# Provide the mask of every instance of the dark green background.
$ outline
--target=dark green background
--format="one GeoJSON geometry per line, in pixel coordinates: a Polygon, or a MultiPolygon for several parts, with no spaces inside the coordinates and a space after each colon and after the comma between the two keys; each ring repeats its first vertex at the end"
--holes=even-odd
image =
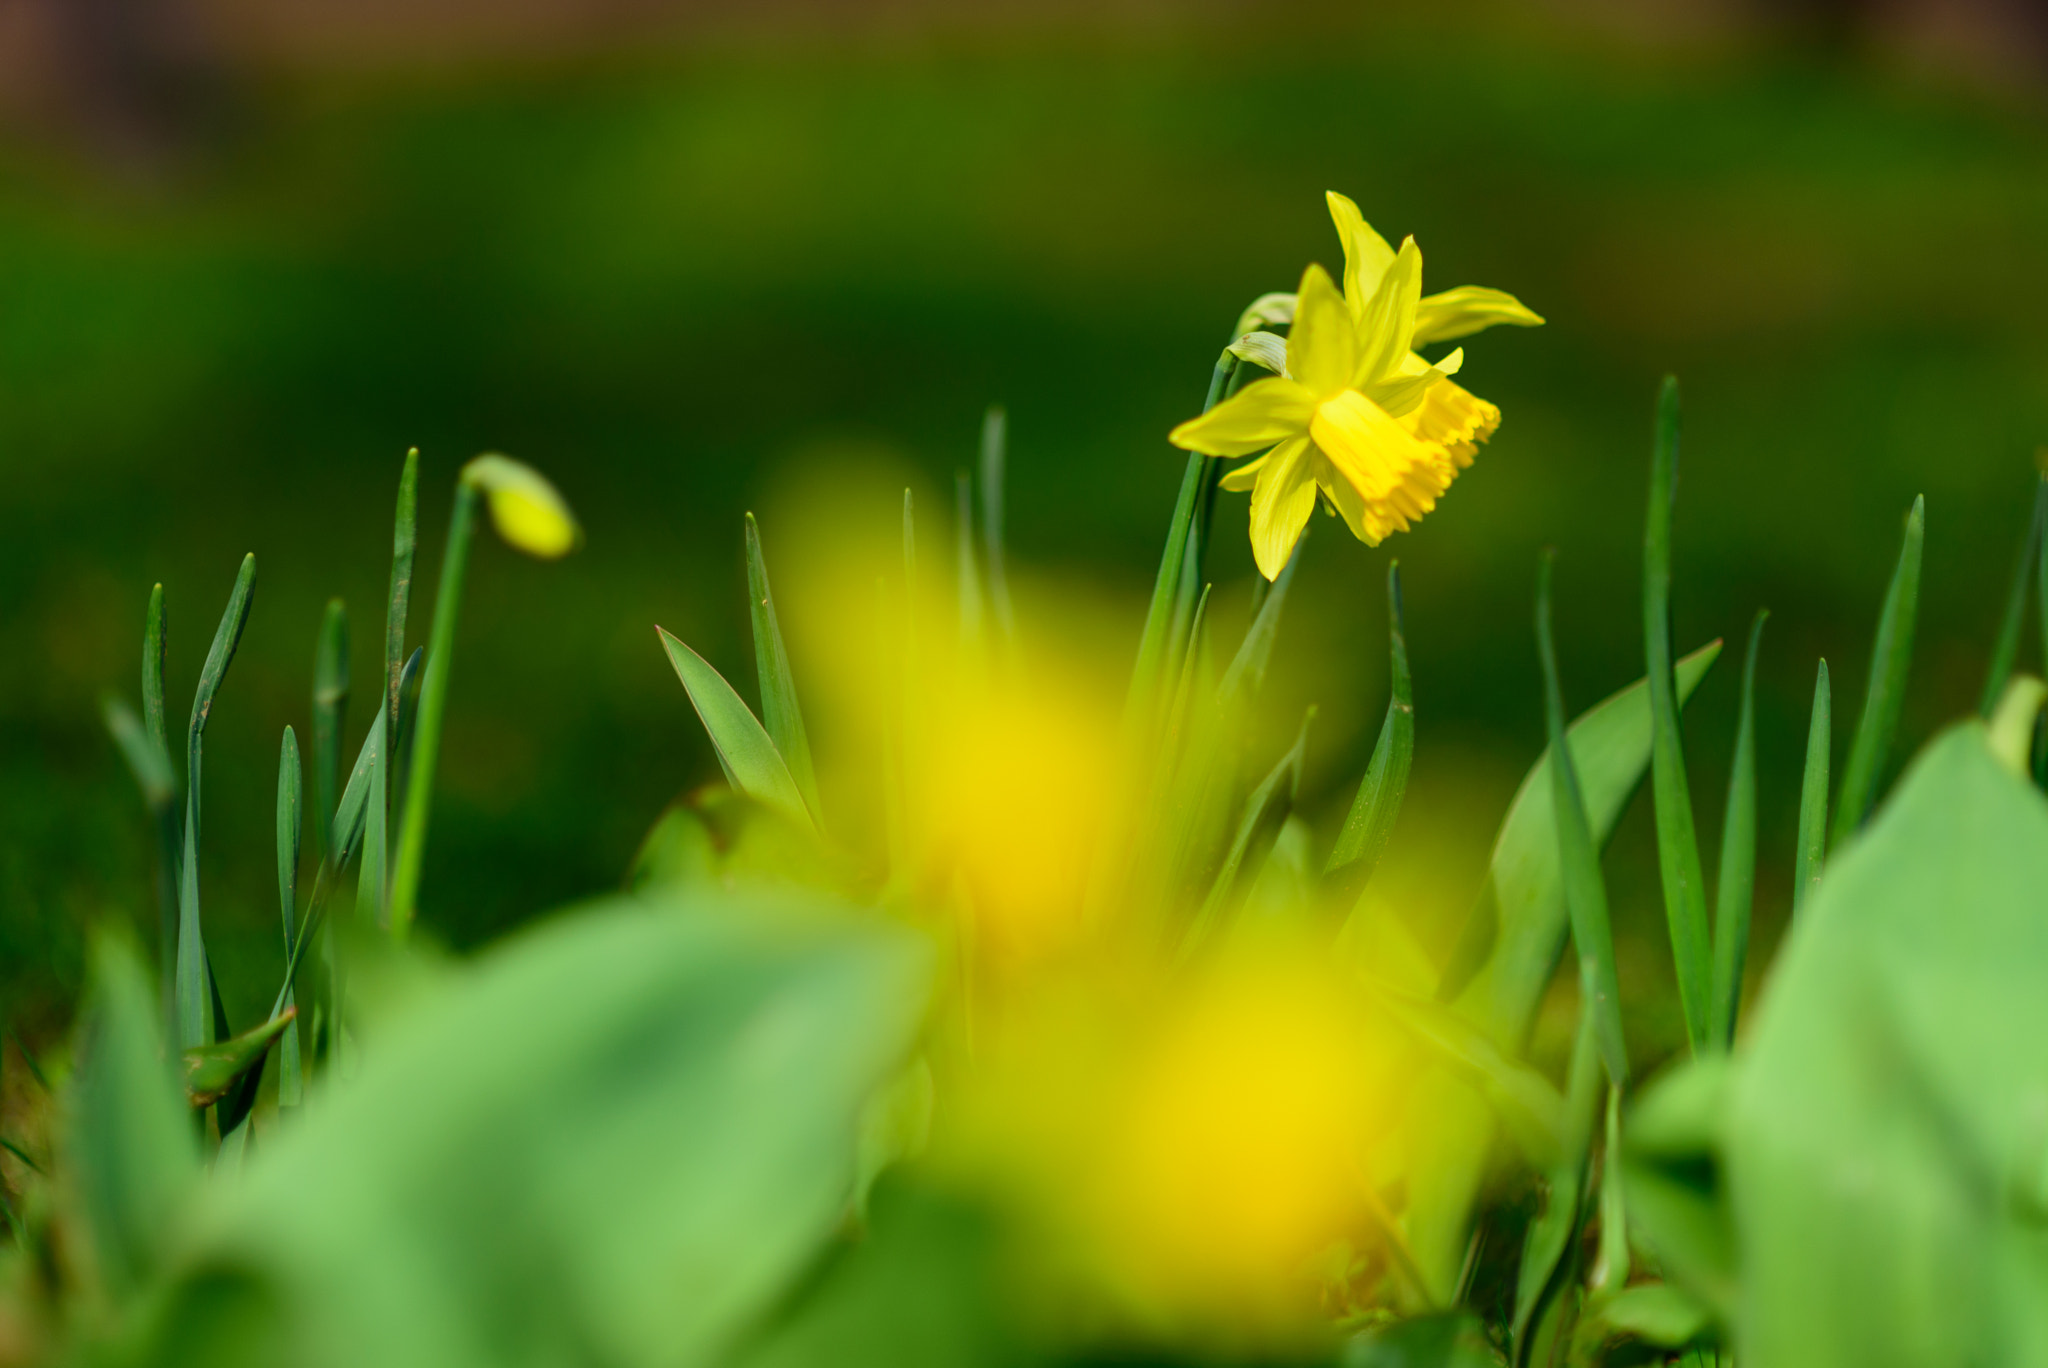
{"type": "MultiPolygon", "coordinates": [[[[149,917],[148,837],[134,792],[96,718],[102,689],[133,693],[148,585],[167,584],[173,712],[179,719],[242,551],[259,558],[255,613],[209,730],[204,887],[223,983],[244,1017],[277,976],[271,822],[278,731],[304,722],[319,604],[339,592],[355,613],[358,690],[380,633],[392,494],[403,448],[423,450],[421,587],[413,636],[423,637],[454,469],[479,449],[505,449],[553,475],[586,522],[588,547],[549,567],[480,543],[461,637],[423,905],[430,930],[465,945],[564,899],[613,884],[660,806],[716,769],[649,627],[657,620],[747,676],[739,513],[836,450],[886,454],[944,489],[992,399],[1013,415],[1012,542],[1023,563],[1086,569],[1139,611],[1180,469],[1162,435],[1196,406],[1215,350],[1245,302],[1339,256],[1321,192],[1346,189],[1388,233],[1419,236],[1432,289],[1473,281],[1514,290],[1551,324],[1474,339],[1464,381],[1506,410],[1501,434],[1420,531],[1372,553],[1320,522],[1282,654],[1276,737],[1313,696],[1326,716],[1310,781],[1321,809],[1346,799],[1383,701],[1384,556],[1403,557],[1420,713],[1417,781],[1388,886],[1469,893],[1502,803],[1541,740],[1528,602],[1538,547],[1556,544],[1567,691],[1582,705],[1639,674],[1638,551],[1653,389],[1667,369],[1687,385],[1676,614],[1681,645],[1742,633],[1755,606],[1773,608],[1760,675],[1764,945],[1786,902],[1792,809],[1816,654],[1835,667],[1838,753],[1861,699],[1871,629],[1907,505],[1929,498],[1926,587],[1907,741],[1974,705],[2048,415],[2048,125],[2024,96],[1897,81],[1855,61],[1763,48],[1700,56],[1589,44],[1537,29],[1292,23],[1262,22],[1010,37],[732,41],[541,65],[269,80],[247,89],[224,136],[146,189],[24,143],[0,167],[0,974],[49,1012],[77,985],[81,928],[97,917],[149,917]]],[[[1642,813],[1610,861],[1632,998],[1649,1009],[1646,1051],[1673,1037],[1642,813]]],[[[1737,676],[1724,667],[1703,691],[1691,731],[1700,824],[1715,839],[1737,676]]],[[[1243,497],[1224,496],[1219,581],[1244,582],[1243,497]]]]}

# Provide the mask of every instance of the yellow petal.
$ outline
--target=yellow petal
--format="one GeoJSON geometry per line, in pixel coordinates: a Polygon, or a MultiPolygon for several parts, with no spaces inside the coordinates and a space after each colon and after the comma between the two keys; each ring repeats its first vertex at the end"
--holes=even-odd
{"type": "Polygon", "coordinates": [[[1496,325],[1537,326],[1546,321],[1506,292],[1480,286],[1464,286],[1422,298],[1418,304],[1413,344],[1418,346],[1467,336],[1496,325]]]}
{"type": "Polygon", "coordinates": [[[1390,415],[1398,418],[1410,413],[1422,403],[1428,389],[1462,367],[1462,348],[1435,366],[1424,364],[1412,352],[1394,377],[1363,386],[1361,392],[1390,415]]]}
{"type": "Polygon", "coordinates": [[[462,468],[461,481],[483,491],[495,529],[509,545],[532,556],[549,560],[565,555],[581,542],[581,530],[569,508],[552,484],[530,467],[502,455],[488,454],[473,459],[462,468]]]}
{"type": "Polygon", "coordinates": [[[1317,487],[1306,459],[1311,448],[1306,436],[1279,445],[1262,466],[1250,504],[1251,540],[1257,566],[1268,581],[1276,579],[1287,562],[1314,507],[1317,487]]]}
{"type": "Polygon", "coordinates": [[[1371,383],[1395,373],[1409,353],[1421,283],[1422,263],[1420,251],[1411,235],[1406,240],[1366,306],[1358,331],[1359,354],[1351,382],[1360,385],[1371,383]]]}
{"type": "Polygon", "coordinates": [[[1385,239],[1366,223],[1355,203],[1345,196],[1331,190],[1326,197],[1346,258],[1344,292],[1355,318],[1362,318],[1365,306],[1377,288],[1382,277],[1395,260],[1395,252],[1385,239]]]}
{"type": "Polygon", "coordinates": [[[1287,371],[1318,401],[1342,391],[1349,383],[1358,363],[1356,329],[1343,300],[1325,269],[1313,264],[1305,271],[1298,296],[1295,319],[1287,342],[1287,371]]]}
{"type": "Polygon", "coordinates": [[[1472,394],[1454,382],[1445,381],[1429,388],[1416,408],[1402,417],[1401,422],[1423,442],[1442,449],[1456,469],[1470,467],[1478,444],[1487,440],[1500,424],[1501,414],[1498,407],[1472,394]]]}
{"type": "MultiPolygon", "coordinates": [[[[1455,477],[1456,468],[1443,449],[1420,439],[1408,426],[1355,390],[1319,405],[1311,425],[1311,438],[1341,479],[1331,496],[1361,538],[1373,545],[1394,531],[1404,530],[1429,511],[1455,477]],[[1347,509],[1354,491],[1358,501],[1347,509]]],[[[1443,380],[1434,389],[1451,383],[1443,380]]]]}
{"type": "Polygon", "coordinates": [[[1259,473],[1265,465],[1269,457],[1261,456],[1224,474],[1219,481],[1220,488],[1234,492],[1244,492],[1254,488],[1259,473]]]}
{"type": "Polygon", "coordinates": [[[1302,433],[1306,429],[1315,399],[1296,381],[1276,376],[1253,382],[1205,414],[1178,425],[1168,436],[1174,446],[1213,456],[1243,456],[1266,449],[1282,439],[1302,433]]]}

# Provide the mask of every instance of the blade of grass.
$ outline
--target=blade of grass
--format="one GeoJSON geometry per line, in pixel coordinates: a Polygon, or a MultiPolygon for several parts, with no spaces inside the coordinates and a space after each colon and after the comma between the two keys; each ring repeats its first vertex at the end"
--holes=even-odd
{"type": "Polygon", "coordinates": [[[1760,610],[1754,619],[1745,658],[1739,719],[1722,834],[1715,917],[1712,1040],[1725,1049],[1733,1043],[1751,927],[1756,853],[1756,790],[1754,720],[1754,687],[1757,653],[1768,610],[1760,610]]]}
{"type": "Polygon", "coordinates": [[[1570,747],[1566,745],[1565,714],[1551,625],[1551,606],[1554,554],[1547,551],[1539,563],[1536,626],[1545,690],[1545,707],[1561,880],[1579,964],[1582,997],[1592,1015],[1601,1056],[1612,1084],[1625,1083],[1628,1071],[1607,898],[1596,845],[1586,811],[1570,747]]]}
{"type": "Polygon", "coordinates": [[[1620,1131],[1620,1086],[1611,1082],[1607,1091],[1599,1202],[1601,1225],[1596,1257],[1589,1276],[1589,1290],[1596,1295],[1617,1293],[1627,1284],[1631,1270],[1631,1256],[1628,1238],[1625,1196],[1622,1179],[1620,1131]]]}
{"type": "Polygon", "coordinates": [[[1902,548],[1881,612],[1865,703],[1848,757],[1836,803],[1830,846],[1837,847],[1857,831],[1874,806],[1897,729],[1909,673],[1915,629],[1924,531],[1924,497],[1917,497],[1908,518],[1902,548]]]}
{"type": "Polygon", "coordinates": [[[797,696],[789,658],[776,613],[756,519],[750,511],[745,516],[746,553],[752,627],[763,724],[785,762],[806,804],[815,815],[820,811],[813,760],[797,696]]]}
{"type": "Polygon", "coordinates": [[[2026,616],[2025,609],[2048,518],[2048,472],[2044,472],[2037,481],[2029,528],[2009,592],[1979,708],[1980,717],[1989,719],[2003,695],[2006,683],[2015,665],[2026,616]]]}
{"type": "Polygon", "coordinates": [[[158,830],[159,852],[156,875],[159,928],[157,970],[164,1027],[168,1038],[176,1038],[175,972],[179,909],[180,818],[176,802],[176,777],[169,750],[164,676],[168,633],[166,604],[162,583],[153,585],[146,612],[141,677],[144,734],[149,744],[162,758],[162,770],[168,784],[162,805],[150,804],[158,830]]]}
{"type": "MultiPolygon", "coordinates": [[[[1141,639],[1127,700],[1127,718],[1143,733],[1150,731],[1149,720],[1163,685],[1164,673],[1169,664],[1169,641],[1174,613],[1180,597],[1180,582],[1204,476],[1204,463],[1213,459],[1190,452],[1172,517],[1141,639]]],[[[1226,349],[1215,365],[1203,407],[1205,413],[1219,401],[1237,366],[1237,358],[1226,349]]]]}
{"type": "Polygon", "coordinates": [[[1826,855],[1831,734],[1831,689],[1827,664],[1824,658],[1819,663],[1810,720],[1799,813],[1792,910],[1796,914],[1819,881],[1826,855]]]}
{"type": "Polygon", "coordinates": [[[1006,476],[1007,434],[1006,412],[1001,405],[991,405],[985,413],[981,436],[980,467],[983,548],[987,567],[988,592],[998,632],[1005,643],[1014,642],[1016,629],[1014,609],[1007,578],[1006,565],[1004,503],[1006,476]]]}
{"type": "Polygon", "coordinates": [[[348,614],[342,599],[334,598],[327,603],[317,640],[312,701],[313,786],[316,819],[314,825],[318,856],[327,858],[334,850],[332,822],[339,796],[342,739],[350,690],[350,640],[348,614]]]}
{"type": "Polygon", "coordinates": [[[1515,1368],[1524,1368],[1531,1362],[1532,1328],[1548,1300],[1573,1276],[1565,1255],[1575,1247],[1585,1214],[1583,1199],[1587,1177],[1594,1114],[1599,1107],[1604,1075],[1593,1018],[1582,1006],[1567,1078],[1561,1153],[1546,1177],[1543,1211],[1528,1227],[1518,1272],[1511,1332],[1515,1368]]]}
{"type": "Polygon", "coordinates": [[[404,801],[408,788],[421,685],[424,671],[424,648],[416,647],[401,669],[397,740],[393,750],[391,777],[393,804],[389,822],[394,826],[402,822],[404,801]]]}
{"type": "Polygon", "coordinates": [[[1679,392],[1675,377],[1666,376],[1659,399],[1644,547],[1644,622],[1648,684],[1652,716],[1652,779],[1661,881],[1681,1003],[1688,1039],[1695,1053],[1705,1046],[1710,1036],[1711,954],[1702,868],[1685,767],[1672,660],[1670,613],[1672,518],[1675,503],[1679,444],[1679,392]]]}
{"type": "MultiPolygon", "coordinates": [[[[301,758],[294,730],[287,724],[281,746],[277,801],[277,860],[285,952],[289,961],[297,908],[296,888],[302,841],[302,779],[301,758]]],[[[280,1108],[299,1105],[303,1092],[298,1032],[295,1024],[285,1032],[280,1048],[277,1103],[280,1108]]],[[[287,985],[285,1010],[296,1011],[291,989],[287,985]]]]}
{"type": "Polygon", "coordinates": [[[730,782],[736,789],[784,813],[806,830],[813,828],[800,791],[770,737],[722,675],[683,642],[657,626],[659,640],[710,737],[730,782]]]}
{"type": "Polygon", "coordinates": [[[219,686],[233,658],[248,617],[255,573],[254,553],[244,557],[226,608],[201,671],[188,730],[187,789],[180,876],[175,998],[179,1049],[209,1043],[211,1022],[208,966],[201,927],[198,873],[202,779],[203,736],[219,686]]]}
{"type": "MultiPolygon", "coordinates": [[[[417,494],[418,450],[409,448],[403,464],[394,517],[394,532],[379,702],[384,738],[397,739],[407,624],[417,542],[417,494]]],[[[372,772],[371,812],[367,821],[362,869],[364,884],[371,892],[372,921],[380,927],[393,928],[392,887],[386,872],[394,863],[386,841],[393,811],[401,799],[392,786],[393,765],[381,761],[372,772]]],[[[384,748],[387,757],[397,754],[394,746],[384,748]]],[[[449,561],[444,559],[444,590],[449,561]]]]}
{"type": "Polygon", "coordinates": [[[1383,724],[1363,780],[1324,869],[1325,886],[1344,902],[1355,903],[1369,882],[1386,847],[1399,814],[1412,765],[1414,742],[1414,715],[1398,560],[1389,563],[1388,582],[1390,644],[1390,697],[1383,724]]]}
{"type": "Polygon", "coordinates": [[[164,753],[167,767],[169,758],[164,676],[167,641],[167,616],[163,584],[153,585],[146,613],[142,668],[142,693],[143,721],[148,739],[164,753]]]}

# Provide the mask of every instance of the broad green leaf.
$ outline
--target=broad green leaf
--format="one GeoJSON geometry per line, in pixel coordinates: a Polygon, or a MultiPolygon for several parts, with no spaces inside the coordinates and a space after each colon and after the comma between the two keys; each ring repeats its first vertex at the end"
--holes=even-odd
{"type": "Polygon", "coordinates": [[[1823,658],[1818,666],[1803,775],[1795,865],[1793,908],[1796,916],[1820,880],[1826,856],[1828,796],[1831,742],[1831,691],[1827,663],[1823,658]]]}
{"type": "Polygon", "coordinates": [[[717,876],[719,855],[709,824],[687,803],[678,801],[667,808],[646,835],[627,873],[627,887],[634,892],[669,885],[705,884],[717,876]]]}
{"type": "Polygon", "coordinates": [[[1716,896],[1711,1042],[1725,1048],[1733,1044],[1750,936],[1756,857],[1756,791],[1754,721],[1754,688],[1757,653],[1768,610],[1762,610],[1754,619],[1745,657],[1740,712],[1725,812],[1716,896]]]}
{"type": "Polygon", "coordinates": [[[270,1311],[244,1361],[318,1368],[509,1368],[576,1363],[677,1368],[717,1362],[797,1285],[841,1222],[851,1197],[858,1115],[865,1099],[902,1064],[924,1010],[927,954],[901,932],[853,924],[847,912],[810,903],[723,902],[674,896],[622,898],[527,930],[444,979],[387,1025],[360,1068],[247,1164],[238,1181],[217,1189],[184,1242],[162,1325],[177,1326],[209,1289],[241,1279],[270,1311]]]}
{"type": "Polygon", "coordinates": [[[1908,517],[1902,549],[1881,611],[1865,702],[1844,771],[1834,814],[1830,847],[1839,847],[1861,826],[1875,804],[1897,730],[1910,667],[1916,621],[1924,534],[1924,498],[1917,498],[1908,517]]]}
{"type": "Polygon", "coordinates": [[[1545,688],[1545,708],[1560,877],[1578,961],[1581,997],[1593,1019],[1595,1035],[1612,1085],[1619,1086],[1628,1079],[1628,1060],[1623,1032],[1608,901],[1599,860],[1599,845],[1592,831],[1573,760],[1573,748],[1565,743],[1565,714],[1551,624],[1553,557],[1547,552],[1539,565],[1536,630],[1545,688]]]}
{"type": "Polygon", "coordinates": [[[1622,1289],[1604,1297],[1590,1298],[1578,1333],[1582,1344],[1592,1347],[1609,1340],[1626,1338],[1665,1348],[1678,1348],[1698,1338],[1708,1327],[1711,1317],[1707,1308],[1684,1290],[1666,1283],[1650,1282],[1622,1289]]]}
{"type": "Polygon", "coordinates": [[[1645,540],[1643,605],[1649,693],[1653,723],[1652,778],[1661,880],[1681,1006],[1689,1040],[1695,1053],[1707,1044],[1711,1031],[1711,951],[1702,868],[1687,779],[1672,664],[1670,613],[1672,517],[1676,494],[1679,441],[1679,393],[1675,377],[1666,376],[1659,399],[1645,540]]]}
{"type": "Polygon", "coordinates": [[[1988,720],[2004,693],[2006,682],[2015,666],[2026,615],[2026,604],[2048,521],[2048,471],[2044,471],[2037,481],[2029,527],[2009,591],[1979,708],[1980,715],[1988,720]]]}
{"type": "Polygon", "coordinates": [[[725,774],[733,787],[779,810],[811,829],[812,824],[805,802],[774,742],[723,677],[683,642],[657,626],[658,637],[708,733],[725,774]]]}
{"type": "Polygon", "coordinates": [[[218,689],[233,658],[247,620],[255,575],[254,553],[246,555],[201,672],[188,729],[186,800],[179,887],[179,915],[174,996],[180,1048],[208,1043],[211,1038],[209,1012],[209,973],[201,923],[198,868],[201,811],[203,736],[218,689]]]}
{"type": "MultiPolygon", "coordinates": [[[[279,885],[285,951],[288,960],[292,951],[297,909],[297,877],[302,841],[302,777],[300,756],[295,734],[289,725],[285,728],[280,757],[277,803],[277,850],[279,885]]],[[[303,1086],[297,1026],[295,1022],[284,1031],[280,1050],[277,1098],[279,1107],[295,1106],[302,1100],[303,1086]]],[[[292,987],[288,981],[284,991],[284,1010],[296,1013],[292,987]]]]}
{"type": "Polygon", "coordinates": [[[210,1045],[186,1049],[182,1055],[186,1096],[193,1107],[205,1107],[225,1096],[250,1070],[259,1069],[272,1046],[285,1035],[295,1020],[297,1008],[287,1007],[285,1012],[240,1035],[210,1045]]]}
{"type": "Polygon", "coordinates": [[[69,1183],[84,1211],[96,1269],[118,1299],[133,1293],[153,1275],[173,1237],[176,1219],[200,1173],[196,1134],[173,1071],[166,1065],[152,996],[133,954],[118,942],[101,937],[94,945],[92,990],[84,1021],[78,1067],[73,1075],[64,1114],[69,1183]]]}
{"type": "Polygon", "coordinates": [[[803,799],[812,812],[820,811],[813,760],[798,700],[788,654],[780,630],[756,520],[751,512],[745,515],[746,552],[750,607],[763,724],[778,753],[782,756],[803,799]]]}
{"type": "Polygon", "coordinates": [[[1731,1321],[1739,1302],[1735,1235],[1729,1218],[1719,1147],[1734,1068],[1726,1055],[1718,1052],[1685,1062],[1652,1083],[1630,1108],[1624,1122],[1619,1157],[1631,1234],[1666,1273],[1714,1308],[1720,1320],[1731,1321]]]}
{"type": "Polygon", "coordinates": [[[1384,721],[1366,772],[1324,869],[1325,882],[1341,901],[1355,903],[1370,880],[1392,834],[1405,794],[1414,750],[1414,715],[1411,680],[1406,645],[1398,561],[1391,561],[1388,570],[1390,646],[1390,697],[1384,721]]]}
{"type": "Polygon", "coordinates": [[[350,689],[350,642],[348,617],[344,603],[338,597],[327,603],[317,642],[312,700],[313,787],[316,818],[317,855],[329,857],[335,851],[332,824],[339,798],[343,735],[350,689]]]}
{"type": "Polygon", "coordinates": [[[1537,1070],[1504,1054],[1484,1033],[1440,1003],[1405,991],[1380,979],[1368,981],[1373,995],[1414,1040],[1426,1047],[1433,1057],[1473,1084],[1486,1098],[1532,1167],[1551,1169],[1565,1158],[1572,1132],[1566,1098],[1537,1070]]]}
{"type": "Polygon", "coordinates": [[[1741,1245],[1742,1305],[1735,1353],[1746,1368],[2032,1363],[2048,1360],[2048,1297],[2043,1296],[2042,1230],[2048,1223],[2048,1059],[2037,1043],[2048,1036],[2048,930],[2048,800],[1995,758],[1981,721],[1952,727],[1921,751],[1858,839],[1840,850],[1781,954],[1731,1087],[1722,1130],[1730,1204],[1741,1245]]]}
{"type": "Polygon", "coordinates": [[[1014,643],[1016,631],[1015,614],[1007,576],[1004,508],[1007,454],[1007,422],[1004,408],[993,404],[985,412],[981,436],[979,469],[982,519],[982,542],[987,572],[989,598],[1001,639],[1014,643]]]}
{"type": "Polygon", "coordinates": [[[1499,1361],[1490,1348],[1480,1321],[1470,1314],[1460,1311],[1413,1317],[1364,1332],[1346,1343],[1338,1359],[1340,1368],[1495,1368],[1499,1361]]]}

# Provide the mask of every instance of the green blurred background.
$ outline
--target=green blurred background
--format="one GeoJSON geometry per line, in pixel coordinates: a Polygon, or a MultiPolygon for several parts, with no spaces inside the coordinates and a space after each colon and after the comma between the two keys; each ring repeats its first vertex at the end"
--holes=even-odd
{"type": "MultiPolygon", "coordinates": [[[[1275,685],[1274,748],[1310,700],[1322,704],[1311,797],[1325,820],[1347,800],[1384,702],[1384,559],[1403,558],[1420,711],[1417,780],[1381,890],[1441,944],[1473,892],[1497,816],[1541,740],[1529,601],[1537,549],[1557,545],[1567,691],[1582,706],[1640,674],[1639,543],[1653,390],[1667,370],[1687,386],[1676,615],[1681,646],[1743,633],[1756,606],[1773,609],[1759,673],[1763,813],[1759,953],[1784,917],[1799,756],[1817,655],[1835,669],[1838,761],[1861,699],[1875,614],[1911,498],[1929,499],[1925,597],[1906,744],[1974,705],[2048,423],[2048,42],[2017,5],[1450,4],[1393,20],[1370,8],[1287,4],[984,6],[368,5],[15,0],[0,15],[8,127],[0,183],[0,971],[17,1000],[57,1021],[79,979],[81,931],[97,917],[150,921],[150,844],[138,799],[97,719],[103,689],[134,695],[148,586],[167,585],[173,715],[185,702],[242,552],[259,559],[255,612],[208,732],[204,876],[209,934],[239,1020],[269,993],[280,959],[270,830],[278,732],[305,723],[319,606],[339,593],[354,613],[357,691],[371,687],[396,472],[408,444],[423,451],[421,571],[413,637],[423,637],[454,470],[477,450],[504,449],[553,475],[586,522],[587,548],[547,567],[483,543],[471,573],[423,903],[431,931],[466,946],[563,900],[613,885],[660,807],[716,767],[650,629],[657,620],[749,678],[739,518],[821,478],[889,489],[948,490],[993,399],[1012,414],[1012,547],[1023,565],[1083,572],[1140,612],[1181,465],[1162,435],[1197,406],[1215,352],[1244,303],[1339,255],[1321,192],[1344,189],[1384,231],[1419,236],[1432,288],[1476,282],[1514,290],[1551,323],[1473,340],[1464,382],[1505,409],[1503,430],[1420,532],[1370,552],[1319,521],[1275,685]]],[[[1644,1052],[1676,1039],[1645,811],[1636,811],[1609,862],[1644,1052]]],[[[1738,673],[1724,665],[1691,713],[1692,775],[1704,836],[1717,840],[1738,673]]],[[[1217,580],[1240,597],[1250,574],[1242,496],[1224,496],[1217,580]]]]}

